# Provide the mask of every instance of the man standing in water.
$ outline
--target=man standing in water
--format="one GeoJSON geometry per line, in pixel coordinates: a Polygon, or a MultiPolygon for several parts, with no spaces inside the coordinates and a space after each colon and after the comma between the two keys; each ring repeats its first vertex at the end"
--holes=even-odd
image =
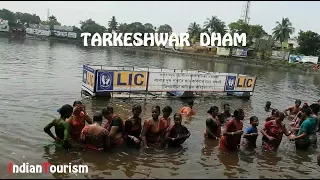
{"type": "Polygon", "coordinates": [[[230,111],[230,105],[226,103],[226,105],[225,103],[223,107],[224,109],[225,110],[218,115],[220,122],[221,124],[222,122],[222,124],[226,122],[233,117],[232,116],[232,115],[230,111]]]}
{"type": "Polygon", "coordinates": [[[300,110],[301,100],[296,100],[295,103],[296,104],[284,110],[284,114],[287,116],[290,116],[287,118],[291,121],[298,113],[300,110]],[[289,111],[289,115],[288,115],[287,111],[289,111]]]}

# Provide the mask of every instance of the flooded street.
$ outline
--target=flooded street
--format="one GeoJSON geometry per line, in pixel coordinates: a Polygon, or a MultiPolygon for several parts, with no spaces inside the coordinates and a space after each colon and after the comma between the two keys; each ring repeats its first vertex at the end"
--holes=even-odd
{"type": "MultiPolygon", "coordinates": [[[[312,103],[320,98],[320,75],[301,75],[277,70],[218,63],[206,60],[198,60],[153,53],[124,51],[120,49],[87,49],[71,44],[52,43],[44,41],[29,40],[21,41],[11,41],[6,38],[0,38],[0,125],[0,166],[3,170],[0,173],[1,178],[118,178],[319,178],[319,167],[316,163],[316,155],[320,152],[319,148],[311,148],[306,152],[296,151],[294,144],[285,137],[277,152],[264,152],[261,148],[261,132],[256,143],[258,147],[255,151],[241,151],[237,153],[231,153],[223,152],[218,149],[218,142],[204,140],[206,113],[210,106],[217,105],[221,110],[224,103],[229,103],[232,109],[243,108],[246,113],[244,124],[244,129],[249,126],[249,116],[256,115],[260,121],[258,129],[262,128],[265,117],[269,114],[264,111],[265,102],[269,100],[274,108],[283,109],[293,104],[296,98],[312,103]],[[55,111],[64,104],[71,104],[76,100],[81,100],[82,64],[94,64],[110,66],[128,66],[158,68],[183,69],[239,73],[257,76],[256,88],[250,101],[235,99],[195,99],[195,108],[198,114],[187,124],[192,136],[184,143],[182,148],[161,151],[129,149],[130,148],[114,149],[108,153],[76,152],[66,152],[54,146],[45,146],[52,143],[52,139],[43,131],[44,126],[60,115],[55,111]],[[52,164],[66,164],[70,162],[78,164],[85,164],[89,166],[89,174],[11,174],[7,172],[9,162],[16,164],[27,162],[31,164],[41,164],[47,161],[52,164]]],[[[114,99],[112,101],[83,99],[90,115],[111,103],[119,115],[125,119],[131,116],[131,108],[133,104],[140,103],[143,108],[142,119],[151,118],[151,105],[171,106],[176,113],[185,103],[180,100],[139,100],[121,101],[114,99]]]]}

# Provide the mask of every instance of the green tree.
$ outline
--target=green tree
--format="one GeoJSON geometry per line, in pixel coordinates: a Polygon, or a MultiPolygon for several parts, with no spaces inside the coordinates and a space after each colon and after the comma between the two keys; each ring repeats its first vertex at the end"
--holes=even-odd
{"type": "Polygon", "coordinates": [[[58,21],[56,17],[52,15],[53,16],[48,17],[48,21],[42,21],[41,24],[45,25],[49,25],[51,30],[52,29],[54,28],[54,25],[59,25],[60,27],[61,23],[59,22],[58,21]]]}
{"type": "Polygon", "coordinates": [[[211,33],[215,32],[216,33],[221,33],[223,35],[227,32],[225,23],[219,19],[218,20],[217,16],[212,16],[211,18],[207,18],[207,19],[204,23],[204,27],[206,31],[206,32],[211,33]]]}
{"type": "Polygon", "coordinates": [[[80,28],[82,32],[87,32],[92,34],[97,33],[101,34],[105,32],[106,32],[106,27],[103,26],[97,23],[90,18],[90,19],[84,21],[80,21],[81,26],[80,28]]]}
{"type": "Polygon", "coordinates": [[[160,25],[157,32],[160,33],[167,33],[171,34],[172,33],[172,29],[170,25],[166,24],[162,25],[160,25]]]}
{"type": "Polygon", "coordinates": [[[118,27],[118,22],[116,20],[115,16],[111,16],[113,17],[111,19],[108,23],[109,29],[108,27],[109,30],[107,31],[111,32],[116,31],[118,27]]]}
{"type": "Polygon", "coordinates": [[[298,52],[302,54],[307,55],[317,56],[319,55],[320,45],[320,35],[315,32],[310,31],[306,31],[306,32],[301,31],[299,32],[298,41],[299,46],[297,49],[298,52]]]}
{"type": "Polygon", "coordinates": [[[128,24],[124,23],[120,23],[118,27],[118,28],[117,32],[120,33],[126,33],[128,29],[128,24]]]}
{"type": "Polygon", "coordinates": [[[273,35],[275,40],[279,40],[281,44],[289,39],[291,34],[294,33],[295,29],[292,26],[292,24],[288,18],[282,18],[281,24],[278,20],[276,23],[277,24],[275,28],[273,30],[273,35]]]}
{"type": "Polygon", "coordinates": [[[155,33],[155,27],[150,23],[145,23],[144,26],[146,34],[147,33],[155,33]]]}
{"type": "Polygon", "coordinates": [[[194,22],[190,24],[188,28],[188,31],[190,38],[199,38],[200,36],[200,34],[202,30],[200,26],[200,25],[195,22],[194,22]]]}
{"type": "Polygon", "coordinates": [[[238,34],[245,33],[247,37],[247,46],[251,46],[253,42],[253,38],[260,38],[264,35],[267,35],[267,33],[266,33],[261,25],[250,25],[246,23],[242,20],[238,20],[238,21],[230,23],[229,25],[229,29],[232,34],[235,33],[240,33],[238,34]]]}

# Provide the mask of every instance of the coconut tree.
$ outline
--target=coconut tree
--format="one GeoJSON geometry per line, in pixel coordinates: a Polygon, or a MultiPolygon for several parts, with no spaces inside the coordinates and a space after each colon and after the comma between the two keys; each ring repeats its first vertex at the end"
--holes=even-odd
{"type": "Polygon", "coordinates": [[[207,18],[207,19],[204,24],[204,28],[210,33],[214,32],[217,33],[225,34],[227,32],[225,23],[219,19],[218,20],[217,16],[212,16],[211,18],[207,18]]]}
{"type": "Polygon", "coordinates": [[[190,24],[188,28],[188,32],[191,38],[192,37],[199,37],[201,32],[201,28],[200,25],[195,22],[194,22],[190,24]]]}
{"type": "Polygon", "coordinates": [[[292,24],[288,18],[282,18],[281,24],[278,20],[276,23],[277,24],[275,28],[273,30],[273,35],[275,40],[279,40],[281,44],[289,39],[291,34],[294,33],[295,29],[292,26],[292,24]]]}
{"type": "Polygon", "coordinates": [[[115,16],[112,16],[111,20],[108,22],[109,30],[109,31],[113,32],[111,31],[116,31],[118,27],[118,24],[116,20],[115,16]]]}

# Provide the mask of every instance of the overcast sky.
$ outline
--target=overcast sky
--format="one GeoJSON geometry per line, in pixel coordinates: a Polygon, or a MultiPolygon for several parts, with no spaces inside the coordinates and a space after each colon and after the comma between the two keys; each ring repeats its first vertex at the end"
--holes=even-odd
{"type": "MultiPolygon", "coordinates": [[[[84,2],[75,2],[65,1],[47,2],[17,1],[7,2],[1,1],[0,8],[5,8],[15,12],[18,11],[38,14],[43,21],[47,16],[47,9],[50,8],[50,15],[54,15],[64,25],[75,25],[79,27],[79,21],[91,18],[101,25],[107,26],[108,22],[113,15],[118,22],[128,23],[135,22],[150,23],[157,27],[163,24],[168,24],[172,27],[174,32],[178,33],[186,31],[190,23],[195,21],[202,26],[206,19],[212,15],[216,16],[228,25],[231,22],[236,21],[240,18],[245,2],[243,1],[214,1],[174,2],[170,1],[154,2],[140,2],[136,1],[128,2],[94,2],[90,1],[84,2]]],[[[296,30],[295,35],[301,30],[305,31],[310,30],[320,33],[320,24],[318,21],[320,6],[320,2],[304,1],[251,1],[249,16],[250,18],[250,24],[262,24],[266,32],[271,33],[277,21],[281,21],[281,17],[288,17],[291,21],[296,30]]]]}

